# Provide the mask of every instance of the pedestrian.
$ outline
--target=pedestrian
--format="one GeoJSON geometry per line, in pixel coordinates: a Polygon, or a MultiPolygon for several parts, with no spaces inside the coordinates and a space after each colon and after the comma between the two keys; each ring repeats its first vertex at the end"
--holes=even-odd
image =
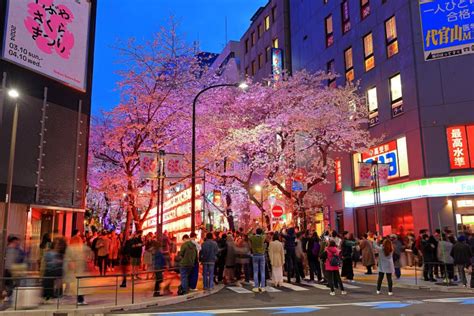
{"type": "Polygon", "coordinates": [[[394,250],[393,255],[393,259],[395,272],[394,272],[397,279],[400,279],[401,275],[401,256],[405,249],[405,248],[399,238],[396,234],[391,234],[390,237],[394,250]]]}
{"type": "Polygon", "coordinates": [[[209,232],[206,235],[206,239],[202,245],[201,250],[199,254],[199,260],[203,267],[203,286],[205,291],[211,291],[214,287],[214,272],[215,262],[217,261],[217,257],[219,250],[217,242],[213,240],[213,234],[209,232]]]}
{"type": "Polygon", "coordinates": [[[139,275],[139,269],[141,265],[141,260],[143,248],[142,234],[142,230],[138,230],[135,234],[131,241],[130,246],[130,254],[132,269],[132,278],[141,279],[139,275]]]}
{"type": "Polygon", "coordinates": [[[78,305],[87,305],[84,298],[84,294],[77,293],[77,276],[83,276],[85,272],[86,249],[79,230],[74,229],[72,233],[73,235],[71,238],[69,245],[66,249],[64,260],[63,268],[65,272],[64,275],[64,280],[66,284],[66,288],[65,292],[69,288],[71,292],[74,292],[76,296],[78,305]]]}
{"type": "Polygon", "coordinates": [[[43,273],[44,265],[44,256],[47,251],[51,249],[52,245],[52,243],[51,238],[49,233],[44,233],[40,245],[39,261],[39,265],[41,273],[43,273]]]}
{"type": "Polygon", "coordinates": [[[183,237],[183,244],[182,244],[176,260],[179,264],[180,268],[180,276],[181,284],[178,290],[178,295],[183,295],[188,293],[189,289],[189,278],[194,266],[197,259],[197,250],[195,245],[190,239],[189,235],[185,234],[183,237]]]}
{"type": "Polygon", "coordinates": [[[392,243],[390,239],[386,238],[383,241],[381,245],[375,245],[376,250],[377,250],[379,255],[378,270],[377,289],[376,293],[380,294],[383,279],[386,274],[388,285],[388,294],[389,296],[393,295],[393,284],[392,275],[395,271],[393,259],[394,248],[392,243]]]}
{"type": "Polygon", "coordinates": [[[161,243],[156,240],[152,242],[152,246],[154,250],[153,255],[153,269],[155,270],[154,275],[155,273],[155,283],[153,297],[159,297],[163,295],[160,292],[161,284],[163,281],[163,270],[165,269],[166,265],[166,260],[163,254],[161,249],[162,247],[161,243]]]}
{"type": "Polygon", "coordinates": [[[226,257],[224,274],[225,276],[224,280],[225,284],[231,284],[235,282],[235,275],[236,253],[236,249],[234,241],[232,234],[227,234],[227,240],[226,238],[227,246],[227,253],[226,257]]]}
{"type": "Polygon", "coordinates": [[[315,274],[319,282],[323,281],[322,280],[322,276],[320,263],[319,258],[320,251],[321,247],[320,244],[320,240],[317,232],[313,232],[313,233],[306,246],[307,248],[306,250],[310,277],[310,281],[315,281],[315,274]]]}
{"type": "Polygon", "coordinates": [[[444,276],[446,280],[451,281],[454,279],[454,260],[451,254],[452,249],[453,245],[448,239],[445,233],[442,233],[441,239],[438,243],[437,252],[437,257],[440,262],[443,266],[444,276]]]}
{"type": "Polygon", "coordinates": [[[330,240],[327,249],[326,247],[327,259],[325,265],[326,270],[329,276],[329,286],[331,290],[330,295],[335,296],[335,285],[341,290],[341,294],[344,295],[348,293],[344,290],[344,286],[340,277],[339,268],[341,264],[340,251],[337,247],[335,240],[330,240]]]}
{"type": "Polygon", "coordinates": [[[240,237],[236,245],[236,264],[237,268],[236,269],[237,273],[236,276],[238,280],[237,285],[240,285],[241,275],[242,269],[244,274],[244,281],[246,284],[250,284],[250,266],[251,254],[249,241],[247,235],[240,233],[240,237]]]}
{"type": "Polygon", "coordinates": [[[299,274],[300,278],[304,280],[305,278],[304,266],[305,256],[303,245],[303,236],[302,232],[299,232],[295,235],[297,236],[296,241],[295,251],[296,257],[296,273],[299,274]]]}
{"type": "Polygon", "coordinates": [[[374,253],[373,244],[372,242],[368,240],[368,234],[364,234],[362,239],[360,242],[360,248],[362,256],[362,264],[366,267],[367,271],[367,272],[364,274],[369,275],[373,274],[372,270],[372,266],[375,265],[375,257],[374,253]]]}
{"type": "Polygon", "coordinates": [[[42,286],[43,284],[43,298],[47,301],[62,296],[62,288],[63,266],[64,255],[66,248],[65,246],[66,244],[65,240],[61,237],[56,237],[53,242],[52,249],[48,250],[45,254],[45,265],[42,286]]]}
{"type": "Polygon", "coordinates": [[[226,261],[227,251],[227,234],[223,233],[221,237],[219,239],[219,235],[217,232],[217,236],[216,238],[218,245],[219,248],[218,259],[216,263],[217,277],[216,284],[223,281],[224,277],[225,261],[226,261]]]}
{"type": "Polygon", "coordinates": [[[436,260],[436,253],[435,255],[436,250],[435,241],[433,236],[429,236],[425,233],[422,237],[422,243],[421,243],[423,258],[423,276],[425,281],[437,282],[434,277],[433,272],[436,260]]]}
{"type": "MultiPolygon", "coordinates": [[[[471,266],[471,260],[473,256],[470,246],[466,244],[466,237],[462,235],[459,236],[457,241],[452,248],[450,254],[453,258],[454,265],[455,265],[462,283],[464,287],[467,287],[467,281],[465,269],[471,266]]],[[[474,289],[474,277],[471,277],[470,287],[474,289]]]]}
{"type": "Polygon", "coordinates": [[[145,237],[144,247],[143,264],[143,269],[146,273],[145,274],[145,279],[149,279],[150,278],[150,274],[149,272],[154,269],[153,267],[154,249],[155,242],[153,239],[153,233],[149,232],[145,237]]]}
{"type": "Polygon", "coordinates": [[[300,283],[300,275],[297,271],[297,265],[296,246],[296,242],[295,229],[292,227],[288,229],[287,234],[284,234],[283,237],[285,241],[285,258],[287,273],[288,283],[291,283],[291,278],[295,275],[296,279],[296,283],[300,283]]]}
{"type": "Polygon", "coordinates": [[[112,231],[111,234],[110,238],[109,253],[109,261],[110,271],[115,271],[115,268],[118,264],[118,258],[120,246],[120,241],[115,232],[116,231],[112,231]]]}
{"type": "Polygon", "coordinates": [[[273,240],[270,242],[268,251],[269,255],[270,262],[272,267],[272,279],[273,283],[276,287],[280,287],[283,282],[283,267],[285,263],[284,247],[280,240],[279,234],[276,231],[273,236],[273,240]]]}
{"type": "Polygon", "coordinates": [[[127,285],[127,274],[131,259],[130,258],[132,242],[132,239],[128,239],[123,241],[122,244],[120,251],[120,261],[122,276],[122,283],[121,283],[120,287],[125,288],[127,285]]]}
{"type": "Polygon", "coordinates": [[[254,288],[251,290],[256,293],[261,292],[265,292],[265,248],[264,244],[265,240],[265,236],[263,231],[260,227],[256,229],[256,234],[250,234],[249,239],[251,248],[254,279],[254,288]]]}
{"type": "Polygon", "coordinates": [[[355,245],[355,241],[353,235],[348,233],[346,230],[342,234],[341,248],[342,266],[341,273],[341,277],[345,277],[348,281],[353,282],[354,277],[352,257],[353,257],[353,249],[355,245]]]}
{"type": "Polygon", "coordinates": [[[107,262],[109,254],[110,241],[105,231],[104,230],[99,238],[98,236],[98,240],[96,244],[98,259],[98,264],[99,268],[100,276],[105,276],[106,274],[107,262]]]}
{"type": "MultiPolygon", "coordinates": [[[[196,259],[192,270],[190,275],[189,282],[188,286],[191,291],[195,291],[196,289],[199,276],[199,263],[197,259],[196,259]]],[[[196,237],[197,239],[197,235],[194,231],[190,234],[190,238],[191,242],[195,245],[198,254],[201,249],[201,245],[197,242],[196,237]]]]}
{"type": "Polygon", "coordinates": [[[20,239],[16,236],[10,235],[7,240],[7,246],[6,251],[4,272],[3,274],[5,278],[5,288],[7,293],[5,299],[7,301],[9,301],[13,292],[14,287],[17,285],[15,281],[9,278],[24,276],[27,271],[26,254],[20,245],[20,239]]]}

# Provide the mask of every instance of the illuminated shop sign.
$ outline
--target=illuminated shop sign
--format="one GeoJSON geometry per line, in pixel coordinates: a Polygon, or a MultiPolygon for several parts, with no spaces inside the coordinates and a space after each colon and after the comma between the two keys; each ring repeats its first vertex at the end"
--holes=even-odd
{"type": "Polygon", "coordinates": [[[281,80],[282,75],[283,71],[283,50],[279,48],[273,48],[271,52],[272,68],[273,81],[277,81],[281,80]]]}
{"type": "Polygon", "coordinates": [[[335,191],[338,192],[342,191],[342,170],[341,161],[340,159],[336,159],[335,162],[335,191]]]}
{"type": "Polygon", "coordinates": [[[456,126],[450,127],[446,129],[449,155],[450,161],[450,165],[451,169],[463,169],[474,168],[474,124],[469,126],[456,126]]]}
{"type": "Polygon", "coordinates": [[[422,27],[423,43],[425,60],[434,60],[449,57],[474,53],[474,1],[470,0],[419,0],[422,27]]]}
{"type": "MultiPolygon", "coordinates": [[[[423,179],[385,186],[380,189],[381,202],[384,203],[396,202],[421,198],[447,196],[464,195],[469,195],[474,194],[474,176],[458,176],[454,177],[450,177],[423,179]]],[[[373,190],[364,190],[362,191],[344,191],[344,197],[345,207],[350,208],[374,205],[373,190]]]]}

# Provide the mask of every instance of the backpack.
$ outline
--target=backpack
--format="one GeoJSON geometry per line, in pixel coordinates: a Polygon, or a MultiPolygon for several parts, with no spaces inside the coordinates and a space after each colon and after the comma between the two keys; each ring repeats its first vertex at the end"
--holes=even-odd
{"type": "Polygon", "coordinates": [[[330,266],[335,267],[339,267],[341,264],[341,260],[339,256],[339,255],[334,254],[330,261],[330,266]]]}

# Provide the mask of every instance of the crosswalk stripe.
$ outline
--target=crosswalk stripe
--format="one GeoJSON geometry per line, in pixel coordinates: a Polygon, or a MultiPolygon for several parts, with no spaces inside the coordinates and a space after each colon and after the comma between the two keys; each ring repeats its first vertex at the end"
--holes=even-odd
{"type": "Polygon", "coordinates": [[[270,293],[273,293],[282,292],[282,291],[276,288],[270,286],[266,286],[268,287],[265,287],[265,290],[270,293]]]}
{"type": "Polygon", "coordinates": [[[355,285],[349,284],[344,283],[344,287],[348,289],[359,289],[360,287],[355,285]]]}
{"type": "Polygon", "coordinates": [[[305,291],[309,290],[309,289],[302,287],[291,284],[284,282],[280,285],[283,287],[290,289],[294,291],[305,291]]]}
{"type": "Polygon", "coordinates": [[[301,283],[307,286],[313,287],[318,289],[325,290],[329,290],[329,288],[322,284],[314,283],[308,283],[304,282],[306,283],[301,283]]]}
{"type": "Polygon", "coordinates": [[[228,286],[227,288],[230,290],[240,294],[248,294],[253,292],[242,287],[236,287],[228,286]]]}

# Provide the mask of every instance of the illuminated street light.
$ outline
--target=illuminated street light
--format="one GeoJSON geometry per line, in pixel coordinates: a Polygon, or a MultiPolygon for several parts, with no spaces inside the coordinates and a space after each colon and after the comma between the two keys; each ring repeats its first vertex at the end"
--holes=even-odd
{"type": "Polygon", "coordinates": [[[19,92],[15,89],[10,89],[8,92],[9,97],[14,98],[12,99],[17,99],[19,96],[19,92]]]}
{"type": "Polygon", "coordinates": [[[256,192],[261,192],[262,191],[262,187],[260,185],[256,185],[254,188],[256,192]]]}
{"type": "Polygon", "coordinates": [[[249,86],[248,85],[246,82],[242,82],[238,85],[238,89],[239,88],[242,90],[247,90],[249,86]]]}

